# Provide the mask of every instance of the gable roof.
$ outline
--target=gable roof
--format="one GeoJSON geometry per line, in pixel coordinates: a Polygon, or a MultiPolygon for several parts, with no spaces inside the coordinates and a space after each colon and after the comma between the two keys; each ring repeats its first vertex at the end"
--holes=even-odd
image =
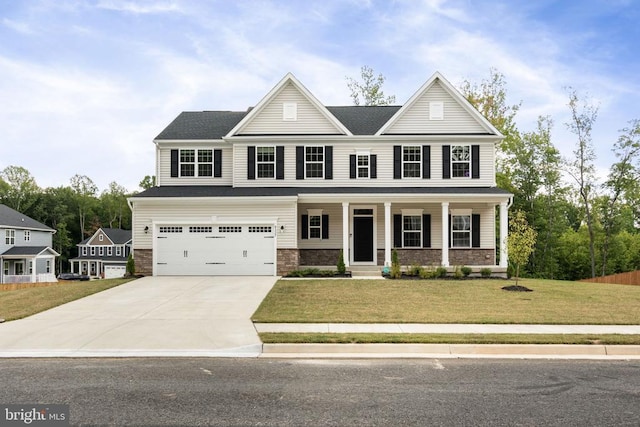
{"type": "Polygon", "coordinates": [[[14,246],[9,249],[0,255],[3,257],[12,257],[33,256],[37,256],[41,255],[46,252],[52,255],[57,256],[61,255],[51,248],[46,246],[14,246]]]}
{"type": "Polygon", "coordinates": [[[330,106],[326,108],[351,131],[353,135],[375,135],[378,130],[402,107],[400,106],[330,106]]]}
{"type": "Polygon", "coordinates": [[[204,111],[200,112],[183,112],[170,123],[154,140],[201,140],[220,139],[227,134],[248,114],[248,111],[243,112],[229,111],[204,111]]]}
{"type": "Polygon", "coordinates": [[[82,245],[86,244],[91,240],[101,231],[116,245],[125,244],[131,241],[132,237],[131,230],[126,230],[114,228],[100,228],[91,236],[85,239],[78,244],[82,245]]]}
{"type": "Polygon", "coordinates": [[[229,137],[238,134],[255,118],[271,103],[285,87],[292,85],[294,89],[298,91],[315,109],[319,113],[335,128],[338,133],[342,134],[351,135],[351,132],[338,120],[334,116],[325,106],[316,99],[314,95],[303,86],[295,77],[292,73],[287,73],[283,79],[252,109],[249,112],[227,135],[229,137]]]}
{"type": "Polygon", "coordinates": [[[37,230],[44,231],[55,232],[55,230],[11,208],[3,204],[0,204],[0,228],[13,228],[37,230]]]}
{"type": "Polygon", "coordinates": [[[458,90],[453,87],[439,72],[435,72],[411,98],[406,102],[384,126],[377,131],[376,135],[382,135],[396,123],[415,106],[418,101],[433,87],[437,81],[448,94],[461,107],[489,134],[495,135],[502,138],[504,136],[466,99],[462,95],[458,90]]]}

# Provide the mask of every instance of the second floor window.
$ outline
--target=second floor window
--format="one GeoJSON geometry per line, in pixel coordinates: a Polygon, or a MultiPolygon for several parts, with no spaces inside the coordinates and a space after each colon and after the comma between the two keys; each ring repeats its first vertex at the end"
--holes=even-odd
{"type": "Polygon", "coordinates": [[[213,174],[213,150],[207,149],[200,150],[190,149],[180,150],[179,161],[180,159],[180,177],[211,177],[213,174]]]}
{"type": "Polygon", "coordinates": [[[370,178],[370,158],[369,154],[357,154],[357,178],[370,178]]]}
{"type": "Polygon", "coordinates": [[[122,255],[121,250],[121,246],[116,246],[116,256],[120,256],[122,255]]]}
{"type": "Polygon", "coordinates": [[[256,172],[257,178],[275,178],[275,147],[256,147],[256,172]]]}
{"type": "Polygon", "coordinates": [[[421,156],[422,150],[421,146],[404,146],[403,149],[402,163],[403,171],[403,178],[417,178],[421,177],[421,156]]]}
{"type": "Polygon", "coordinates": [[[7,229],[6,231],[5,229],[5,244],[10,245],[14,245],[15,243],[15,230],[11,229],[7,229]]]}
{"type": "Polygon", "coordinates": [[[90,251],[90,255],[93,256],[95,256],[95,247],[91,247],[90,251]]]}
{"type": "Polygon", "coordinates": [[[29,242],[31,240],[30,236],[31,238],[30,230],[25,230],[24,233],[24,240],[25,242],[29,242]]]}
{"type": "Polygon", "coordinates": [[[471,169],[471,159],[470,146],[451,146],[451,173],[453,178],[462,177],[469,178],[471,169]]]}
{"type": "Polygon", "coordinates": [[[305,178],[324,178],[324,146],[313,146],[311,147],[305,147],[305,178]]]}
{"type": "Polygon", "coordinates": [[[87,255],[87,248],[88,247],[84,246],[82,248],[82,255],[85,256],[87,255]]]}
{"type": "Polygon", "coordinates": [[[113,250],[112,252],[112,248],[111,246],[107,248],[107,256],[112,256],[113,250]]]}

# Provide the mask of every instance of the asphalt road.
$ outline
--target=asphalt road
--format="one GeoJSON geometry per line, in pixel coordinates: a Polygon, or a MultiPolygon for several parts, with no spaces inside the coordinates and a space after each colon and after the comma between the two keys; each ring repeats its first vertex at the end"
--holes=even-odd
{"type": "Polygon", "coordinates": [[[119,425],[313,426],[320,425],[353,426],[367,425],[396,426],[408,425],[427,426],[640,426],[640,362],[610,361],[481,360],[278,360],[256,359],[8,359],[0,360],[0,404],[65,403],[70,405],[71,425],[119,425]]]}

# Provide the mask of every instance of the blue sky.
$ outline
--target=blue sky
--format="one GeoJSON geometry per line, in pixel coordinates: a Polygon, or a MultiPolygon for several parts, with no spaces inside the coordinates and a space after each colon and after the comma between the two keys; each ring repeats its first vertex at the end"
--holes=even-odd
{"type": "Polygon", "coordinates": [[[26,167],[41,187],[67,185],[74,174],[88,175],[103,191],[112,180],[134,192],[143,176],[155,174],[153,138],[183,110],[243,110],[255,104],[288,72],[292,72],[324,105],[347,105],[351,103],[345,77],[359,77],[360,67],[366,64],[387,78],[383,90],[402,104],[437,70],[457,87],[465,80],[478,83],[488,77],[491,66],[505,75],[510,104],[523,103],[516,119],[520,131],[533,131],[538,115],[549,115],[554,119],[553,142],[568,157],[576,140],[566,130],[568,115],[566,87],[571,86],[600,107],[593,133],[600,173],[605,173],[613,160],[610,149],[629,120],[640,119],[640,2],[632,0],[499,1],[445,0],[194,1],[180,0],[0,0],[0,170],[10,165],[26,167]]]}

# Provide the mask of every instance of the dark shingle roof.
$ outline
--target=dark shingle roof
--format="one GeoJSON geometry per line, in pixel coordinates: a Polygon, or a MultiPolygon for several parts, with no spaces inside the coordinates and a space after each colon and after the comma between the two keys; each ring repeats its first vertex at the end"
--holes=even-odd
{"type": "Polygon", "coordinates": [[[374,135],[402,106],[330,106],[326,108],[344,125],[355,135],[374,135]]]}
{"type": "Polygon", "coordinates": [[[3,204],[0,204],[0,226],[28,229],[34,229],[48,231],[54,231],[53,229],[21,213],[3,204]]]}
{"type": "MultiPolygon", "coordinates": [[[[131,240],[132,236],[131,230],[127,230],[112,228],[100,228],[114,244],[125,244],[131,240]]],[[[95,233],[84,240],[79,244],[85,244],[94,237],[95,233]]]]}
{"type": "Polygon", "coordinates": [[[495,187],[242,187],[220,186],[164,186],[162,187],[153,187],[134,196],[142,198],[161,197],[230,197],[279,196],[295,196],[299,194],[429,194],[466,194],[489,195],[511,195],[508,191],[495,187]]]}
{"type": "Polygon", "coordinates": [[[4,256],[33,256],[37,255],[46,250],[49,249],[47,246],[13,246],[2,254],[4,256]]]}
{"type": "MultiPolygon", "coordinates": [[[[160,140],[208,140],[221,139],[230,131],[247,115],[249,111],[240,112],[226,111],[204,111],[200,112],[183,112],[166,127],[155,139],[160,140]]],[[[373,135],[402,107],[398,106],[331,106],[326,108],[346,127],[355,135],[373,135]]]]}
{"type": "Polygon", "coordinates": [[[228,133],[236,124],[240,122],[248,112],[216,111],[204,111],[200,112],[183,112],[166,127],[156,138],[157,140],[206,139],[220,139],[228,133]]]}

